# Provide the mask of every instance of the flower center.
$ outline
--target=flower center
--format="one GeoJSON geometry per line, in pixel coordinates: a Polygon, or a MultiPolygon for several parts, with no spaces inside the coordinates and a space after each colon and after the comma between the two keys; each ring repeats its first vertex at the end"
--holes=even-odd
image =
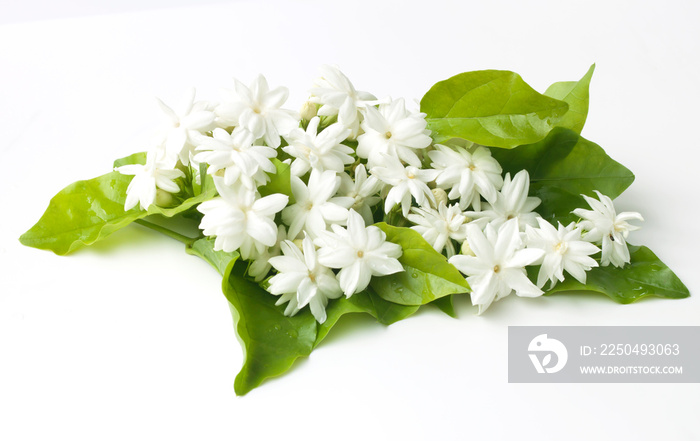
{"type": "Polygon", "coordinates": [[[316,279],[314,274],[310,271],[309,271],[308,275],[310,280],[315,283],[316,279]]]}
{"type": "Polygon", "coordinates": [[[510,220],[515,218],[516,217],[512,214],[510,214],[507,216],[507,220],[510,220]]]}
{"type": "Polygon", "coordinates": [[[496,273],[500,272],[501,269],[499,265],[495,265],[493,269],[494,272],[496,273]]]}
{"type": "Polygon", "coordinates": [[[308,211],[310,211],[313,207],[313,203],[312,201],[308,201],[305,205],[305,209],[308,211]]]}
{"type": "Polygon", "coordinates": [[[354,197],[354,202],[352,207],[350,207],[356,210],[354,211],[359,211],[359,210],[364,204],[364,198],[360,195],[358,195],[354,197]]]}
{"type": "Polygon", "coordinates": [[[392,137],[392,133],[389,131],[388,130],[385,134],[386,139],[390,139],[392,137]]]}
{"type": "Polygon", "coordinates": [[[364,252],[362,250],[358,250],[357,252],[357,256],[358,258],[362,258],[364,256],[364,252]]]}
{"type": "Polygon", "coordinates": [[[568,248],[568,244],[564,242],[559,242],[554,248],[555,251],[562,255],[566,253],[568,248]]]}
{"type": "Polygon", "coordinates": [[[476,166],[474,164],[470,164],[468,168],[470,169],[468,170],[474,171],[476,170],[476,166]]]}
{"type": "Polygon", "coordinates": [[[447,220],[442,220],[438,221],[436,226],[440,228],[437,229],[448,234],[451,232],[455,231],[451,226],[447,220]]]}

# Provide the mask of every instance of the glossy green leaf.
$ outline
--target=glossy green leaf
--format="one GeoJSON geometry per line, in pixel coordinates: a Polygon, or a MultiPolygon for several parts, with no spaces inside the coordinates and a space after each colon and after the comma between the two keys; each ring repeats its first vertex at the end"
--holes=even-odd
{"type": "Polygon", "coordinates": [[[689,296],[689,292],[687,288],[681,281],[649,248],[641,246],[629,246],[631,263],[619,268],[613,266],[597,267],[588,272],[585,286],[571,277],[559,283],[545,294],[551,294],[569,291],[585,291],[602,293],[619,303],[627,304],[645,297],[653,296],[671,299],[685,298],[689,296]]]}
{"type": "Polygon", "coordinates": [[[389,325],[408,317],[418,310],[420,306],[405,305],[399,304],[386,300],[379,295],[370,287],[366,290],[360,293],[355,294],[348,300],[353,304],[373,316],[381,324],[389,325]]]}
{"type": "Polygon", "coordinates": [[[566,113],[568,109],[568,103],[538,93],[522,80],[518,74],[509,71],[485,70],[484,71],[466,72],[437,83],[428,91],[421,101],[421,111],[427,114],[428,127],[431,131],[435,142],[442,142],[454,138],[462,138],[482,145],[506,148],[510,148],[539,141],[544,138],[566,113]]]}
{"type": "Polygon", "coordinates": [[[634,180],[634,174],[621,164],[609,157],[601,147],[568,129],[556,128],[545,139],[537,143],[521,146],[511,150],[492,149],[493,157],[499,161],[505,172],[509,172],[513,175],[524,168],[530,175],[530,195],[536,196],[543,200],[537,211],[548,220],[556,218],[564,224],[577,219],[571,212],[574,208],[588,207],[581,194],[594,196],[595,189],[612,198],[619,196],[634,180]]]}
{"type": "Polygon", "coordinates": [[[370,315],[380,323],[385,325],[389,325],[406,318],[415,313],[420,307],[397,304],[386,300],[382,298],[370,287],[364,291],[355,294],[349,298],[343,297],[336,300],[331,300],[326,310],[327,316],[327,320],[322,324],[318,324],[317,340],[314,346],[318,345],[326,336],[330,330],[343,315],[353,313],[365,313],[370,315]]]}
{"type": "Polygon", "coordinates": [[[384,299],[396,303],[404,305],[422,305],[448,295],[467,292],[466,282],[458,284],[454,283],[434,274],[416,269],[410,266],[404,265],[405,271],[382,277],[373,278],[371,284],[372,288],[384,299]]]}
{"type": "Polygon", "coordinates": [[[128,156],[118,159],[114,161],[113,166],[115,168],[126,165],[139,164],[143,165],[146,164],[147,154],[146,152],[139,152],[128,156]]]}
{"type": "Polygon", "coordinates": [[[560,120],[557,124],[557,126],[570,129],[580,134],[584,126],[586,120],[589,107],[589,86],[595,67],[594,63],[588,71],[579,81],[559,82],[553,84],[545,91],[545,95],[565,102],[569,104],[569,110],[560,120]]]}
{"type": "Polygon", "coordinates": [[[435,300],[430,304],[435,306],[449,316],[453,318],[457,317],[455,309],[454,310],[453,296],[449,295],[435,300]]]}
{"type": "Polygon", "coordinates": [[[284,316],[284,307],[275,305],[277,298],[243,276],[246,268],[244,262],[232,262],[228,264],[231,272],[228,278],[224,277],[223,291],[230,304],[237,334],[243,345],[245,357],[243,367],[235,379],[234,386],[235,393],[242,396],[262,383],[264,379],[282,374],[289,369],[296,359],[310,354],[316,340],[317,323],[307,307],[291,318],[284,316]]]}
{"type": "Polygon", "coordinates": [[[469,287],[464,278],[454,266],[448,263],[446,258],[432,248],[418,232],[409,228],[392,226],[384,223],[376,224],[387,236],[387,241],[398,244],[402,247],[403,253],[399,260],[404,267],[405,271],[382,277],[372,277],[371,285],[374,291],[385,300],[402,305],[421,305],[451,294],[469,292],[469,287]]]}
{"type": "Polygon", "coordinates": [[[176,207],[166,208],[151,206],[148,211],[139,210],[138,206],[128,211],[124,212],[124,202],[126,198],[126,190],[132,178],[115,171],[90,180],[76,182],[66,187],[52,198],[46,211],[34,226],[20,237],[20,242],[25,245],[37,248],[50,250],[59,255],[63,255],[82,247],[96,242],[136,220],[154,214],[170,217],[183,212],[203,201],[211,198],[214,194],[213,188],[207,192],[185,200],[176,207]]]}
{"type": "Polygon", "coordinates": [[[278,297],[270,294],[257,284],[245,277],[246,263],[238,260],[239,254],[213,250],[214,238],[203,238],[193,242],[186,250],[210,263],[223,277],[223,291],[229,302],[237,335],[244,349],[245,357],[244,364],[235,381],[234,387],[237,394],[243,395],[259,385],[266,378],[282,374],[289,369],[297,358],[307,356],[325,337],[341,316],[351,313],[365,313],[374,317],[378,322],[388,325],[409,316],[418,310],[418,306],[397,305],[381,298],[370,289],[354,295],[349,299],[344,297],[330,301],[326,310],[327,320],[322,324],[317,323],[307,308],[292,317],[284,317],[284,306],[275,306],[278,297]]]}
{"type": "Polygon", "coordinates": [[[277,297],[267,292],[256,283],[245,277],[246,263],[238,260],[239,256],[237,252],[229,253],[214,250],[214,238],[203,238],[196,241],[186,249],[188,253],[200,257],[209,263],[223,276],[222,289],[229,303],[233,318],[235,331],[242,345],[244,353],[244,363],[234,382],[235,393],[242,396],[259,385],[267,378],[279,375],[288,370],[297,358],[309,355],[316,340],[316,321],[307,309],[292,317],[284,317],[284,306],[275,306],[277,297]]]}
{"type": "Polygon", "coordinates": [[[346,314],[357,313],[365,313],[370,315],[375,318],[378,322],[385,325],[389,325],[408,317],[416,312],[420,306],[410,306],[397,304],[383,299],[370,288],[368,289],[360,293],[355,294],[349,298],[343,297],[330,301],[326,309],[327,319],[323,324],[318,324],[316,341],[313,347],[316,347],[328,334],[332,327],[336,325],[339,319],[346,314]]]}
{"type": "Polygon", "coordinates": [[[274,158],[270,160],[272,161],[276,168],[276,174],[268,174],[270,181],[265,185],[258,188],[261,196],[265,196],[276,193],[280,193],[289,196],[289,205],[294,204],[294,198],[291,190],[290,175],[290,165],[284,163],[274,158]]]}
{"type": "Polygon", "coordinates": [[[369,313],[364,308],[354,303],[352,300],[342,296],[341,298],[330,301],[326,309],[327,318],[325,322],[317,325],[317,332],[316,339],[314,343],[314,349],[327,336],[329,332],[337,323],[342,316],[353,313],[369,313]]]}
{"type": "Polygon", "coordinates": [[[215,238],[211,237],[205,237],[195,241],[186,247],[186,251],[187,253],[201,258],[212,265],[221,275],[227,277],[230,271],[229,266],[239,258],[239,252],[233,252],[215,251],[214,246],[215,238]]]}

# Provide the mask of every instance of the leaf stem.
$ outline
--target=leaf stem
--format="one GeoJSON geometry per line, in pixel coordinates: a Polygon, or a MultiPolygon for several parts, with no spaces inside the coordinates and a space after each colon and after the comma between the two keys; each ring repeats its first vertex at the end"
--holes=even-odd
{"type": "Polygon", "coordinates": [[[180,242],[186,245],[192,245],[196,239],[186,236],[164,227],[138,218],[135,222],[146,227],[159,232],[180,242]]]}

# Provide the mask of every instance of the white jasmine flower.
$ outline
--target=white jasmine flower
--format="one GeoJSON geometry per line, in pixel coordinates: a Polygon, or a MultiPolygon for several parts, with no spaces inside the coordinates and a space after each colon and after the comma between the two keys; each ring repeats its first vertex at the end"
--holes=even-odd
{"type": "Polygon", "coordinates": [[[355,139],[358,134],[363,111],[374,104],[376,97],[369,93],[356,90],[348,78],[336,67],[325,65],[320,68],[322,76],[314,81],[314,85],[310,91],[311,95],[310,101],[321,105],[318,111],[319,116],[338,116],[338,122],[351,130],[350,138],[355,139]]]}
{"type": "Polygon", "coordinates": [[[290,240],[296,239],[303,229],[312,238],[316,238],[322,231],[326,230],[327,223],[333,223],[346,222],[348,209],[353,203],[352,199],[345,197],[332,197],[337,191],[340,185],[340,178],[332,171],[326,171],[322,172],[312,169],[307,187],[299,177],[291,175],[291,189],[296,203],[284,209],[282,213],[282,219],[285,224],[289,225],[288,236],[290,240]]]}
{"type": "Polygon", "coordinates": [[[163,130],[163,135],[166,149],[169,153],[178,155],[180,160],[184,165],[188,164],[191,151],[197,143],[198,136],[212,128],[215,120],[215,114],[211,111],[209,102],[195,102],[196,89],[191,88],[176,108],[171,108],[158,98],[156,98],[158,104],[168,121],[163,130]]]}
{"type": "Polygon", "coordinates": [[[200,152],[193,158],[197,161],[209,164],[208,173],[214,176],[218,171],[223,170],[224,184],[230,186],[239,181],[249,189],[254,190],[256,185],[261,185],[267,182],[268,177],[264,172],[275,173],[276,169],[269,158],[274,158],[277,154],[275,149],[265,146],[253,145],[255,138],[251,132],[243,128],[236,128],[230,135],[225,129],[217,128],[212,132],[213,138],[203,136],[200,140],[201,144],[196,150],[200,152]]]}
{"type": "Polygon", "coordinates": [[[379,159],[378,155],[382,153],[397,157],[415,167],[421,167],[421,160],[415,151],[428,147],[432,141],[429,135],[430,131],[426,129],[427,124],[424,113],[414,113],[407,111],[403,98],[380,105],[378,109],[371,106],[366,108],[364,118],[361,126],[364,131],[358,138],[357,155],[362,158],[367,158],[370,167],[379,159]]]}
{"type": "Polygon", "coordinates": [[[288,88],[280,87],[270,90],[267,82],[264,76],[260,75],[247,87],[239,81],[234,79],[234,90],[226,90],[227,100],[219,105],[215,110],[218,117],[218,123],[224,126],[241,126],[251,131],[256,139],[263,138],[268,146],[276,148],[280,145],[280,135],[286,135],[299,124],[299,117],[297,113],[290,110],[281,109],[288,96],[288,88]]]}
{"type": "Polygon", "coordinates": [[[338,276],[340,286],[347,297],[362,291],[367,288],[372,276],[383,276],[405,270],[397,259],[402,255],[402,250],[399,245],[386,241],[386,234],[375,226],[366,227],[361,215],[351,209],[348,214],[347,229],[335,224],[331,225],[333,232],[323,231],[319,239],[321,247],[318,251],[318,261],[322,264],[332,268],[340,269],[338,276]]]}
{"type": "Polygon", "coordinates": [[[582,195],[593,210],[577,209],[572,212],[584,220],[581,224],[582,228],[587,231],[583,237],[584,240],[602,244],[601,266],[606,266],[612,263],[615,267],[621,267],[630,262],[630,257],[626,242],[629,232],[639,229],[639,226],[631,225],[627,221],[633,219],[643,221],[641,214],[637,212],[623,212],[618,215],[610,198],[596,191],[600,201],[587,196],[582,195]]]}
{"type": "Polygon", "coordinates": [[[302,176],[312,168],[320,171],[332,170],[338,173],[342,172],[345,164],[351,164],[355,161],[350,155],[355,151],[351,148],[340,143],[350,134],[350,130],[338,123],[333,124],[318,133],[317,132],[320,121],[319,117],[312,117],[305,131],[300,128],[293,129],[285,138],[290,144],[282,149],[295,158],[291,166],[291,173],[297,176],[302,176]]]}
{"type": "Polygon", "coordinates": [[[374,224],[371,207],[377,204],[382,199],[377,195],[383,183],[374,176],[368,176],[365,168],[363,164],[358,164],[354,170],[355,177],[354,181],[347,173],[340,174],[341,182],[338,192],[339,195],[352,198],[354,202],[351,207],[362,216],[366,224],[374,224]]]}
{"type": "Polygon", "coordinates": [[[177,193],[181,190],[174,180],[185,176],[181,170],[174,168],[176,160],[171,157],[169,159],[161,147],[147,153],[146,164],[134,164],[117,167],[115,170],[124,175],[134,175],[127,189],[127,195],[124,208],[126,212],[139,204],[142,210],[147,210],[156,200],[158,189],[171,193],[177,193]]]}
{"type": "Polygon", "coordinates": [[[494,202],[485,204],[485,210],[481,212],[466,212],[465,215],[478,219],[488,220],[496,228],[511,219],[517,219],[520,230],[524,231],[526,225],[537,226],[537,219],[540,215],[533,211],[542,201],[536,197],[528,197],[529,185],[529,173],[525,170],[520,170],[511,181],[510,173],[506,174],[503,185],[494,202]]]}
{"type": "Polygon", "coordinates": [[[214,182],[220,196],[202,203],[198,206],[198,210],[204,214],[200,226],[206,236],[216,236],[214,250],[228,252],[239,250],[241,257],[246,260],[254,256],[262,254],[266,247],[274,246],[277,240],[278,231],[274,221],[275,214],[281,211],[288,203],[288,196],[280,194],[273,194],[257,199],[255,192],[242,186],[231,187],[224,184],[221,178],[215,177],[214,182]]]}
{"type": "Polygon", "coordinates": [[[468,218],[462,213],[457,204],[454,204],[448,207],[443,203],[439,203],[437,209],[412,207],[411,210],[413,214],[408,214],[407,219],[417,225],[410,227],[419,232],[428,243],[438,252],[440,252],[447,247],[447,256],[450,257],[456,253],[452,239],[461,242],[467,239],[467,226],[468,218]]]}
{"type": "Polygon", "coordinates": [[[431,167],[441,171],[435,181],[439,187],[450,189],[449,199],[460,199],[460,208],[465,209],[471,205],[475,211],[481,211],[481,197],[492,203],[496,200],[497,192],[503,186],[502,169],[496,160],[492,157],[489,149],[480,146],[472,153],[462,147],[451,148],[443,145],[435,145],[436,150],[429,152],[428,155],[432,161],[431,167]]]}
{"type": "Polygon", "coordinates": [[[313,315],[319,323],[323,323],[327,319],[325,308],[329,299],[338,298],[343,294],[333,272],[318,262],[314,245],[311,238],[307,236],[303,241],[303,254],[292,241],[286,240],[281,243],[281,249],[284,255],[270,258],[269,263],[280,273],[270,278],[268,291],[272,294],[281,296],[276,303],[276,306],[289,301],[284,314],[288,316],[295,314],[308,304],[313,315]]]}
{"type": "Polygon", "coordinates": [[[573,223],[566,227],[559,223],[557,229],[543,218],[538,218],[539,228],[526,227],[527,247],[541,249],[545,252],[539,271],[537,282],[538,287],[542,288],[548,279],[551,283],[550,290],[559,281],[564,281],[563,271],[565,270],[582,284],[586,284],[586,271],[598,266],[597,262],[589,256],[600,251],[598,247],[588,242],[581,240],[581,229],[573,223]]]}
{"type": "Polygon", "coordinates": [[[536,287],[527,277],[524,267],[533,263],[542,257],[544,251],[537,249],[523,249],[517,220],[513,219],[502,224],[497,231],[492,224],[487,225],[484,233],[478,226],[468,225],[468,243],[475,256],[457,255],[450,258],[449,262],[467,276],[467,281],[472,289],[471,297],[473,305],[478,305],[480,314],[486,310],[492,302],[507,296],[514,290],[517,296],[528,297],[534,297],[542,295],[543,291],[536,287]]]}
{"type": "Polygon", "coordinates": [[[434,196],[427,184],[429,182],[433,181],[439,172],[431,169],[423,170],[413,166],[404,167],[397,158],[386,155],[380,155],[380,161],[370,170],[373,175],[383,182],[392,186],[387,195],[385,201],[385,212],[387,213],[397,204],[401,203],[403,215],[407,217],[411,204],[411,196],[413,196],[418,204],[425,207],[434,201],[434,196]]]}
{"type": "Polygon", "coordinates": [[[248,268],[248,275],[254,278],[256,282],[262,281],[269,272],[271,268],[269,261],[271,257],[279,256],[281,252],[280,243],[286,239],[286,230],[283,225],[279,225],[278,228],[277,242],[272,246],[267,248],[261,253],[251,258],[252,261],[248,268]]]}

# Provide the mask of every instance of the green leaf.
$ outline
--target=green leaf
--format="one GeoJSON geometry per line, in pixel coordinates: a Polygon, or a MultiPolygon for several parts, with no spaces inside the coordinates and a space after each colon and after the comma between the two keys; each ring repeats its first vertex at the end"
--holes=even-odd
{"type": "Polygon", "coordinates": [[[549,220],[557,219],[565,224],[577,218],[570,212],[576,208],[588,206],[581,194],[595,196],[593,191],[597,190],[612,198],[619,196],[634,180],[634,174],[625,167],[608,156],[601,147],[570,130],[562,128],[556,128],[543,140],[537,143],[521,146],[511,150],[491,149],[493,157],[498,160],[505,172],[509,172],[513,175],[524,168],[530,175],[530,195],[536,196],[543,200],[537,210],[543,217],[549,220]]]}
{"type": "Polygon", "coordinates": [[[340,318],[344,315],[352,313],[368,313],[364,308],[355,304],[352,300],[342,296],[341,298],[330,301],[326,309],[327,318],[325,322],[317,325],[317,332],[316,339],[314,343],[314,349],[326,337],[332,327],[334,327],[340,318]]]}
{"type": "Polygon", "coordinates": [[[69,185],[52,198],[46,211],[34,226],[20,237],[20,242],[27,246],[50,250],[61,256],[84,246],[93,244],[136,220],[154,214],[170,217],[185,211],[213,196],[214,189],[183,201],[180,205],[170,208],[151,206],[148,211],[139,210],[138,206],[126,212],[124,210],[124,202],[126,198],[126,190],[132,178],[115,171],[90,180],[79,181],[69,185]]]}
{"type": "Polygon", "coordinates": [[[243,276],[246,266],[243,262],[233,260],[229,264],[230,275],[223,280],[223,291],[229,302],[234,319],[234,326],[244,349],[244,365],[234,381],[234,389],[237,395],[244,395],[262,383],[264,379],[281,374],[288,370],[296,359],[310,354],[316,340],[317,323],[307,307],[291,318],[283,315],[284,307],[275,305],[277,298],[243,276]]]}
{"type": "Polygon", "coordinates": [[[453,138],[462,138],[482,145],[505,148],[510,148],[539,141],[544,138],[566,113],[568,109],[568,103],[538,93],[522,80],[518,74],[509,71],[485,70],[484,71],[466,72],[437,83],[428,91],[421,101],[421,111],[427,114],[428,128],[433,131],[432,135],[436,144],[453,138]]]}
{"type": "Polygon", "coordinates": [[[230,271],[229,264],[239,258],[239,252],[233,252],[215,251],[214,246],[215,238],[211,237],[205,237],[195,241],[190,245],[186,246],[186,253],[197,256],[201,258],[212,265],[221,275],[226,277],[230,271]]]}
{"type": "Polygon", "coordinates": [[[139,152],[128,156],[118,159],[114,161],[113,166],[115,168],[126,165],[131,165],[136,164],[145,165],[147,158],[147,152],[139,152]]]}
{"type": "Polygon", "coordinates": [[[447,262],[446,257],[435,251],[418,232],[409,228],[392,226],[384,223],[380,223],[376,225],[387,234],[387,241],[398,244],[402,247],[403,253],[399,260],[404,267],[405,271],[382,277],[372,278],[371,285],[374,291],[385,300],[402,305],[421,305],[451,294],[469,292],[469,286],[456,268],[447,262]]]}
{"type": "Polygon", "coordinates": [[[435,300],[431,304],[435,306],[449,316],[453,318],[457,317],[454,307],[453,300],[453,296],[449,295],[435,300]]]}
{"type": "Polygon", "coordinates": [[[276,168],[276,174],[268,174],[270,181],[265,185],[258,188],[258,190],[263,197],[275,193],[280,193],[289,196],[289,203],[290,205],[295,203],[291,189],[290,178],[290,165],[284,163],[273,157],[272,161],[276,168]]]}
{"type": "Polygon", "coordinates": [[[338,299],[330,301],[326,309],[327,319],[323,324],[318,324],[316,341],[314,344],[314,349],[326,337],[330,330],[338,321],[344,315],[354,313],[365,313],[370,315],[376,319],[379,323],[386,325],[390,325],[411,315],[419,309],[419,306],[409,306],[396,304],[385,300],[380,297],[369,287],[367,290],[360,293],[355,294],[350,298],[342,297],[338,299]]]}
{"type": "Polygon", "coordinates": [[[312,349],[322,341],[341,316],[351,313],[366,313],[376,318],[379,323],[390,324],[409,316],[418,310],[418,306],[407,306],[395,304],[382,299],[370,289],[354,295],[349,299],[344,297],[330,302],[326,310],[328,319],[322,324],[317,323],[307,307],[292,318],[284,316],[284,307],[274,305],[278,298],[244,276],[247,263],[238,259],[240,254],[214,251],[214,238],[201,238],[186,248],[188,253],[200,257],[212,265],[223,277],[222,287],[233,315],[235,330],[244,350],[244,364],[234,383],[234,389],[239,396],[245,394],[262,383],[266,378],[282,374],[289,369],[297,358],[309,355],[312,349]]]}
{"type": "MultiPolygon", "coordinates": [[[[307,308],[293,317],[285,317],[284,307],[275,305],[276,297],[245,277],[246,263],[240,260],[237,252],[229,253],[214,250],[214,239],[206,237],[198,240],[186,248],[187,253],[200,257],[212,265],[223,276],[222,289],[228,301],[233,318],[235,331],[242,345],[244,353],[244,363],[234,382],[235,393],[242,396],[259,385],[267,378],[279,375],[288,370],[297,358],[309,355],[316,341],[317,323],[307,308]]],[[[333,310],[329,308],[329,320],[333,317],[333,310]]]]}
{"type": "Polygon", "coordinates": [[[545,91],[545,95],[565,102],[569,104],[569,110],[561,119],[557,124],[560,127],[568,128],[580,134],[584,126],[586,120],[589,107],[589,86],[596,64],[592,64],[588,71],[579,81],[559,82],[553,84],[545,91]]]}
{"type": "Polygon", "coordinates": [[[404,265],[405,271],[382,277],[373,278],[371,284],[372,288],[384,299],[398,304],[407,305],[422,305],[433,301],[439,298],[453,294],[462,293],[466,293],[468,289],[465,282],[459,284],[453,283],[437,275],[408,266],[404,265]]]}
{"type": "Polygon", "coordinates": [[[586,291],[602,293],[619,303],[627,304],[645,297],[654,296],[663,298],[674,299],[686,298],[690,295],[688,289],[674,273],[647,247],[639,246],[629,246],[631,262],[622,268],[611,266],[597,267],[587,272],[586,285],[582,284],[570,277],[559,283],[545,294],[551,294],[568,291],[586,291]]]}
{"type": "Polygon", "coordinates": [[[361,293],[354,294],[349,300],[353,304],[376,318],[379,323],[389,325],[408,317],[418,310],[420,306],[412,306],[399,304],[386,300],[381,297],[370,287],[361,293]]]}

